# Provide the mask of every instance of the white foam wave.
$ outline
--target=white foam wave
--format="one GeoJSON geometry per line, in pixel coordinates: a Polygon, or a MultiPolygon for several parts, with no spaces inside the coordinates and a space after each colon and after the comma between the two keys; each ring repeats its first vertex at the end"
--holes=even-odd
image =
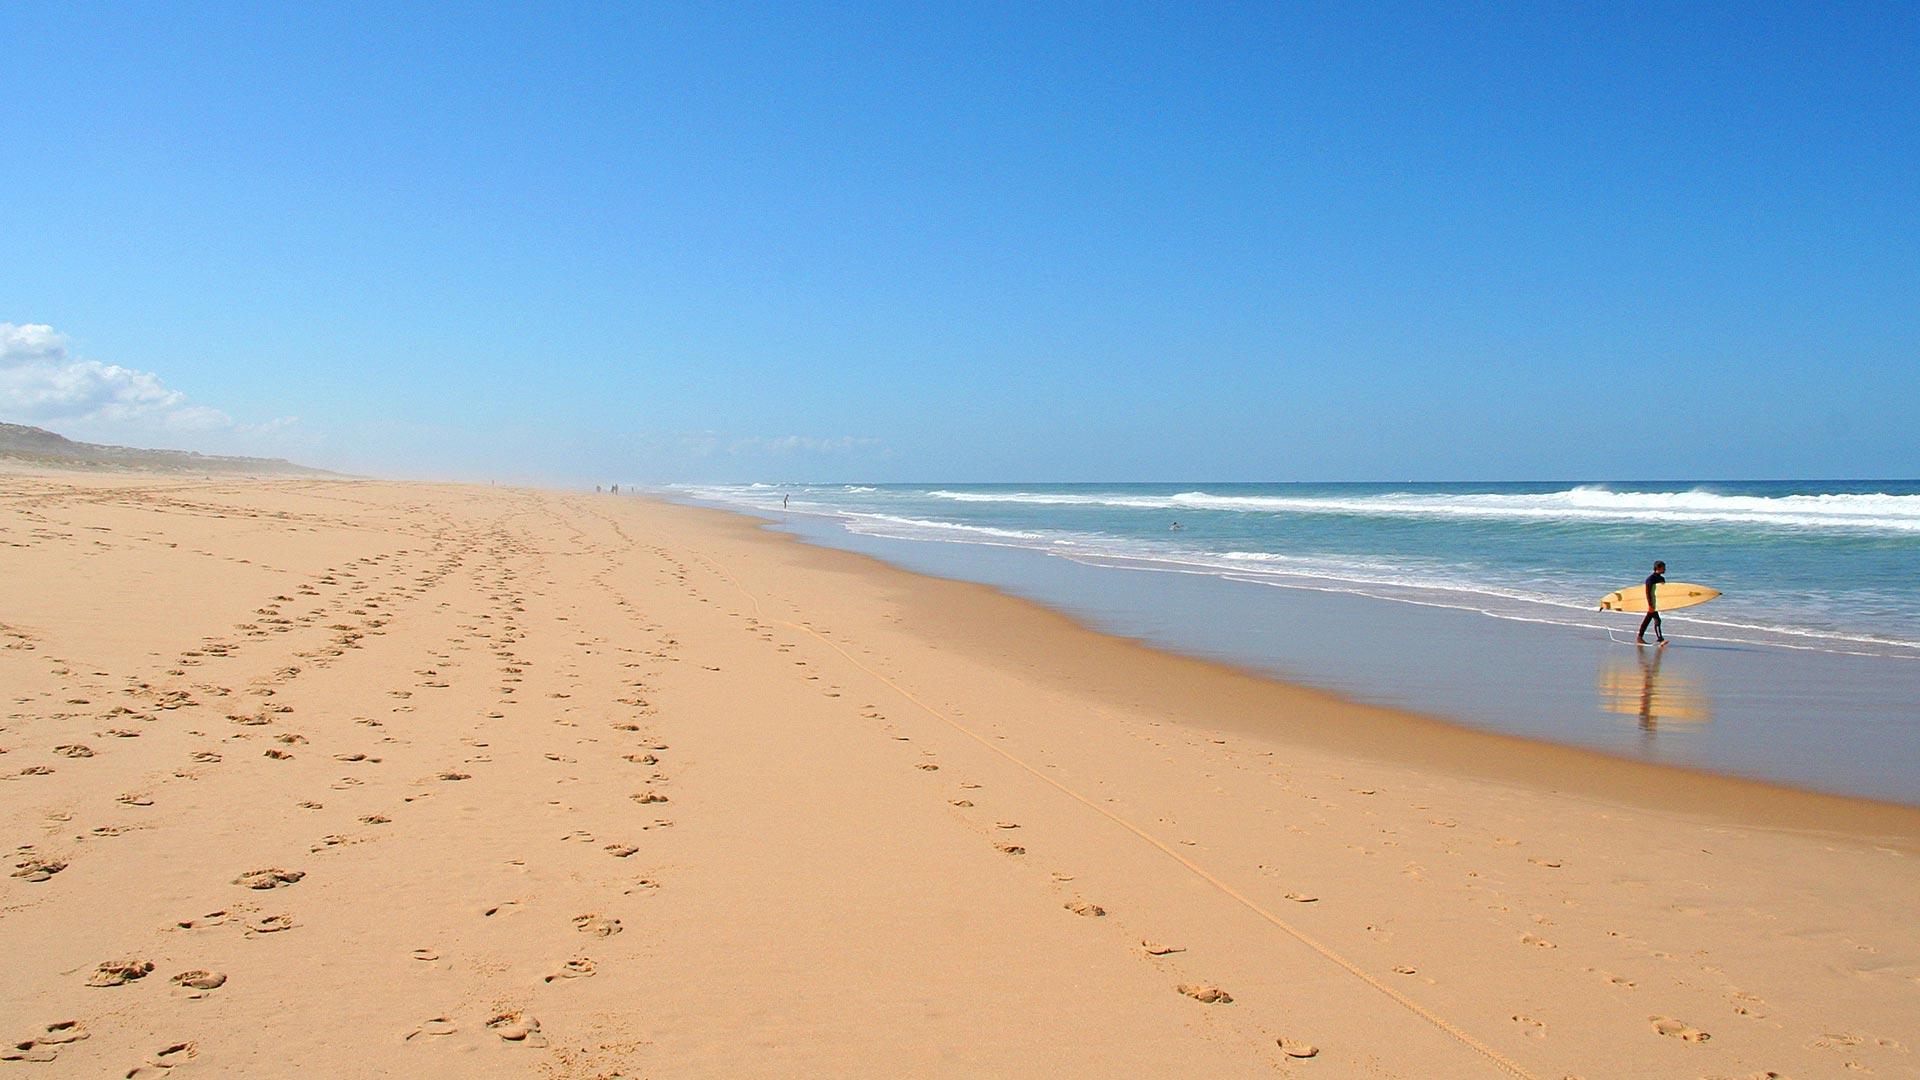
{"type": "Polygon", "coordinates": [[[1233,495],[1194,491],[1165,495],[1087,493],[930,491],[928,497],[966,503],[1097,506],[1132,509],[1347,515],[1637,523],[1737,524],[1804,529],[1833,529],[1920,532],[1920,496],[1876,493],[1771,496],[1725,495],[1699,489],[1681,492],[1621,492],[1585,486],[1554,492],[1531,494],[1488,493],[1434,494],[1403,492],[1350,496],[1233,495]]]}
{"type": "MultiPolygon", "coordinates": [[[[1470,611],[1501,619],[1599,629],[1592,603],[1557,592],[1503,588],[1438,567],[1325,556],[1305,557],[1262,552],[1203,553],[1156,549],[1085,548],[1074,546],[1055,551],[1079,561],[1139,569],[1211,574],[1238,581],[1470,611]]],[[[1920,659],[1920,642],[1887,636],[1750,621],[1706,618],[1698,611],[1666,615],[1668,621],[1694,627],[1711,627],[1721,632],[1711,640],[1870,656],[1920,659]]],[[[1690,629],[1691,636],[1702,636],[1698,629],[1690,629]]]]}
{"type": "Polygon", "coordinates": [[[916,539],[945,536],[987,537],[1035,542],[1049,540],[1048,534],[873,513],[842,512],[840,516],[849,530],[863,534],[908,539],[916,539]]]}

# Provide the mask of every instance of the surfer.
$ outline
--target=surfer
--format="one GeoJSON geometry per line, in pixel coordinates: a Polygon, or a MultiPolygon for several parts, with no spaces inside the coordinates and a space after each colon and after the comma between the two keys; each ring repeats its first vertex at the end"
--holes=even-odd
{"type": "Polygon", "coordinates": [[[1665,583],[1664,572],[1666,568],[1664,561],[1656,561],[1653,567],[1653,572],[1645,580],[1645,588],[1647,603],[1647,613],[1640,625],[1636,638],[1638,644],[1646,644],[1644,635],[1650,624],[1655,630],[1657,643],[1662,646],[1668,643],[1664,636],[1661,618],[1657,607],[1656,594],[1656,586],[1665,583]]]}

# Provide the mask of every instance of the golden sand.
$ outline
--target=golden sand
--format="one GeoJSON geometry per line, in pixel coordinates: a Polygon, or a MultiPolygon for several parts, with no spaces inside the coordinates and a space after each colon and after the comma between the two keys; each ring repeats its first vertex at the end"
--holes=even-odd
{"type": "Polygon", "coordinates": [[[768,533],[744,518],[646,501],[485,487],[344,481],[150,478],[19,471],[0,473],[0,821],[10,853],[0,901],[0,1077],[1115,1077],[1119,1076],[1566,1077],[1914,1076],[1920,1027],[1920,811],[1715,778],[1476,732],[1149,650],[984,588],[924,578],[768,533]]]}

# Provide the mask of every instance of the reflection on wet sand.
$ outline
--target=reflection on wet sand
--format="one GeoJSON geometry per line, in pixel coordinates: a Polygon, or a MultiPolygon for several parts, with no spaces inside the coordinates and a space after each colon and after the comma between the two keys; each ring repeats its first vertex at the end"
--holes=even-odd
{"type": "Polygon", "coordinates": [[[1617,654],[1609,656],[1601,667],[1598,684],[1601,708],[1609,712],[1636,717],[1642,730],[1652,735],[1662,723],[1704,724],[1713,721],[1711,702],[1694,681],[1676,672],[1661,672],[1667,649],[1637,647],[1631,658],[1617,654]]]}

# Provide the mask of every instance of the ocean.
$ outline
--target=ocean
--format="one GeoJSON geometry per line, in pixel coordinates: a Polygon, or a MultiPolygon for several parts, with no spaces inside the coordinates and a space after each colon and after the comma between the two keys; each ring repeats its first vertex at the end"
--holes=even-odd
{"type": "Polygon", "coordinates": [[[1920,803],[1920,481],[1617,482],[1555,483],[714,485],[674,487],[674,497],[758,513],[814,542],[864,551],[922,571],[990,583],[1066,610],[1106,629],[1382,703],[1406,706],[1505,731],[1830,790],[1920,803]],[[1664,655],[1643,655],[1629,643],[1639,617],[1596,611],[1601,594],[1640,583],[1656,558],[1667,562],[1667,578],[1721,588],[1722,599],[1665,616],[1675,646],[1664,655]],[[1471,677],[1490,649],[1532,658],[1522,685],[1491,690],[1471,677]],[[1613,730],[1622,715],[1636,721],[1628,734],[1613,730]]]}

